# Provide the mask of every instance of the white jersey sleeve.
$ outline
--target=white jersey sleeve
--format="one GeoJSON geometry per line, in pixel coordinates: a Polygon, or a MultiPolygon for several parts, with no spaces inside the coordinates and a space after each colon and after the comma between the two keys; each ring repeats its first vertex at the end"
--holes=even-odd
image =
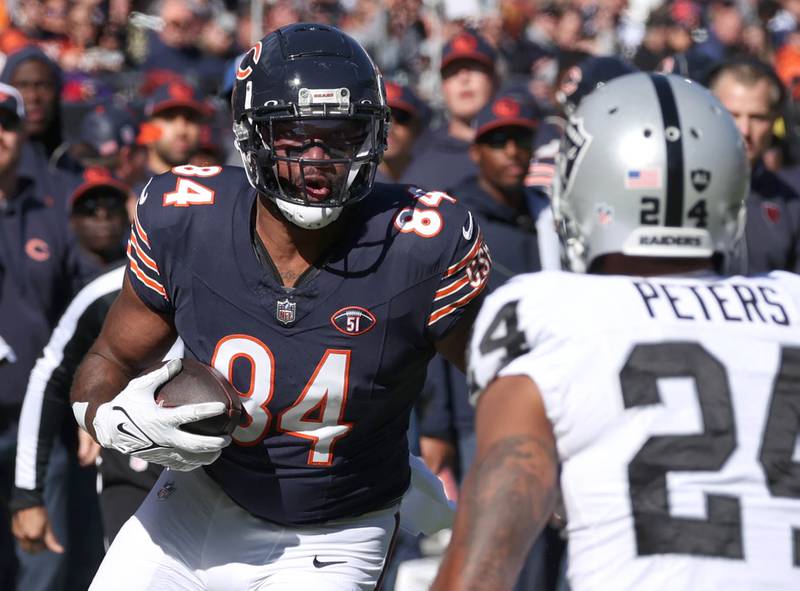
{"type": "Polygon", "coordinates": [[[800,277],[779,273],[757,278],[656,278],[604,277],[548,272],[518,277],[489,296],[476,322],[470,348],[470,377],[476,397],[496,376],[527,375],[537,384],[555,435],[562,468],[561,485],[568,516],[569,576],[573,589],[800,589],[800,311],[800,277]]]}

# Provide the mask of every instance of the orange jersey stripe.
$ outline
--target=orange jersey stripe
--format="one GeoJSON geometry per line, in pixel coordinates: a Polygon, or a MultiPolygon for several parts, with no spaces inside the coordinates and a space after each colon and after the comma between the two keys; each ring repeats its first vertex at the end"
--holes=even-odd
{"type": "Polygon", "coordinates": [[[130,261],[130,266],[131,270],[139,281],[143,283],[145,286],[154,291],[166,299],[168,299],[165,289],[160,283],[150,278],[142,271],[133,257],[130,250],[130,246],[129,244],[128,253],[128,257],[130,261]]]}
{"type": "Polygon", "coordinates": [[[468,265],[470,261],[474,258],[482,246],[483,244],[483,237],[481,232],[478,236],[473,246],[467,255],[458,262],[448,268],[444,275],[444,278],[450,277],[468,265]]]}
{"type": "Polygon", "coordinates": [[[149,248],[150,248],[149,240],[147,234],[142,227],[139,221],[138,216],[138,212],[139,211],[135,210],[134,215],[134,226],[137,233],[144,244],[149,248]]]}
{"type": "Polygon", "coordinates": [[[486,283],[484,282],[467,295],[449,305],[447,305],[433,312],[430,317],[427,325],[431,326],[441,319],[456,311],[458,309],[466,305],[481,293],[486,283]]]}
{"type": "Polygon", "coordinates": [[[140,246],[135,232],[131,231],[130,243],[133,247],[133,249],[138,256],[145,265],[146,266],[158,274],[160,274],[159,270],[155,261],[150,257],[142,250],[140,246]]]}
{"type": "Polygon", "coordinates": [[[448,296],[458,291],[465,285],[469,283],[469,277],[465,276],[449,285],[438,290],[435,294],[434,301],[436,301],[448,296]]]}

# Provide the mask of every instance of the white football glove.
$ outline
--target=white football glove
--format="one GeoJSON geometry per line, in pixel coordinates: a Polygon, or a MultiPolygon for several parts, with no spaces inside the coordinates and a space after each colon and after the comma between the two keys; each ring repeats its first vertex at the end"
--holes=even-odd
{"type": "Polygon", "coordinates": [[[158,369],[134,379],[112,400],[98,407],[93,423],[98,442],[104,447],[112,449],[179,471],[189,471],[201,466],[213,463],[220,455],[222,449],[231,442],[230,436],[208,436],[189,433],[179,428],[182,424],[222,414],[226,410],[223,402],[209,402],[183,405],[175,408],[160,407],[155,401],[155,389],[179,373],[182,366],[181,359],[173,359],[158,369]]]}

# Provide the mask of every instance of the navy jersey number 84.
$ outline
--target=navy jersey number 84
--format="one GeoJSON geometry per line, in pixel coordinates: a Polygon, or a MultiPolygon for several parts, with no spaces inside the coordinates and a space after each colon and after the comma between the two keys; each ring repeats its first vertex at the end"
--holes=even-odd
{"type": "Polygon", "coordinates": [[[376,184],[368,198],[346,210],[344,236],[307,280],[292,289],[284,288],[259,260],[253,241],[252,217],[257,197],[240,168],[182,166],[151,180],[139,200],[128,249],[130,282],[141,299],[154,310],[172,316],[189,356],[217,367],[240,392],[251,420],[234,432],[234,442],[207,471],[235,501],[256,515],[286,525],[300,525],[353,516],[390,505],[405,493],[409,479],[406,433],[410,409],[421,387],[436,341],[443,338],[485,286],[492,261],[473,216],[447,195],[403,186],[376,184]]]}

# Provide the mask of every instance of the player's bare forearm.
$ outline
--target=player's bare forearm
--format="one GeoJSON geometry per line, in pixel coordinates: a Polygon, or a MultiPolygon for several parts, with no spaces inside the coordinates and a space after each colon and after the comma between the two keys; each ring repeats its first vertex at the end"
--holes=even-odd
{"type": "Polygon", "coordinates": [[[98,406],[113,399],[127,384],[131,379],[160,360],[175,340],[176,336],[174,327],[170,319],[154,312],[145,306],[133,290],[126,277],[122,291],[108,313],[101,333],[77,370],[71,390],[71,402],[88,403],[85,416],[85,424],[88,432],[95,437],[92,424],[98,406]]]}
{"type": "Polygon", "coordinates": [[[453,536],[433,588],[437,590],[499,591],[512,588],[533,541],[546,523],[554,506],[557,462],[551,428],[544,415],[539,396],[527,401],[527,390],[519,388],[518,380],[530,380],[515,377],[498,379],[501,388],[488,389],[478,409],[478,456],[469,473],[461,492],[453,536]]]}
{"type": "Polygon", "coordinates": [[[90,349],[76,372],[71,393],[71,402],[88,403],[85,418],[86,431],[94,438],[96,438],[93,425],[94,416],[98,407],[114,398],[127,384],[131,378],[120,366],[94,351],[90,349]]]}
{"type": "Polygon", "coordinates": [[[497,591],[513,587],[524,560],[535,537],[547,521],[552,509],[554,496],[551,476],[548,469],[541,465],[549,453],[539,440],[525,436],[514,436],[498,442],[470,472],[461,492],[453,537],[433,590],[486,590],[497,591]]]}

